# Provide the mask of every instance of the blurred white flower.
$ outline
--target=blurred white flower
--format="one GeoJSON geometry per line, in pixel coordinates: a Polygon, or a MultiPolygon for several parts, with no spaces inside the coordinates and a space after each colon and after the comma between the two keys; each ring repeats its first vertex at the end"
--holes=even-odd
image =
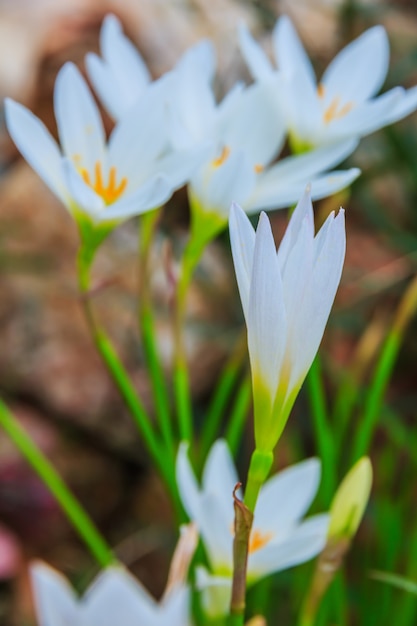
{"type": "Polygon", "coordinates": [[[103,224],[111,226],[133,215],[137,215],[162,205],[171,195],[174,189],[182,185],[196,166],[201,155],[200,151],[166,155],[168,136],[164,115],[164,106],[156,91],[149,91],[137,106],[116,125],[107,143],[102,121],[96,104],[78,69],[68,62],[60,71],[56,79],[54,95],[54,107],[60,142],[59,147],[41,121],[22,105],[10,100],[6,100],[6,120],[9,133],[24,157],[51,189],[62,201],[78,221],[87,220],[95,225],[103,224]]]}
{"type": "MultiPolygon", "coordinates": [[[[309,507],[316,493],[320,477],[320,462],[316,459],[310,459],[291,467],[270,478],[261,489],[255,510],[252,530],[250,538],[247,577],[248,585],[271,573],[288,568],[308,560],[321,551],[325,543],[329,516],[323,514],[313,516],[303,522],[302,518],[309,507]]],[[[212,446],[204,468],[201,489],[197,483],[187,455],[187,443],[181,444],[177,459],[177,482],[184,507],[191,520],[196,524],[203,541],[210,567],[210,572],[200,567],[197,571],[197,585],[204,590],[203,600],[207,613],[213,616],[227,614],[230,597],[233,568],[232,552],[234,521],[233,493],[238,478],[229,449],[225,441],[219,440],[212,446]]]]}
{"type": "Polygon", "coordinates": [[[240,42],[243,55],[254,78],[259,81],[275,82],[276,100],[278,107],[284,114],[292,142],[296,150],[301,151],[351,137],[363,136],[405,117],[417,108],[417,86],[407,90],[397,87],[375,98],[385,80],[389,64],[389,43],[385,30],[381,25],[371,28],[341,50],[330,64],[317,85],[313,67],[291,21],[286,15],[277,21],[273,34],[273,46],[278,72],[244,26],[240,30],[240,42]]]}
{"type": "Polygon", "coordinates": [[[235,270],[248,333],[248,344],[252,374],[256,449],[266,452],[272,451],[284,427],[296,397],[318,349],[340,280],[345,254],[345,226],[343,209],[336,215],[332,212],[318,233],[314,234],[314,217],[309,188],[307,189],[294,211],[278,251],[276,249],[270,223],[266,214],[261,214],[256,234],[243,210],[237,204],[232,207],[230,219],[230,236],[235,270]]]}
{"type": "Polygon", "coordinates": [[[185,101],[184,92],[188,82],[195,83],[202,84],[210,85],[215,71],[215,62],[213,46],[208,40],[204,40],[188,49],[176,64],[175,68],[157,80],[153,81],[145,62],[137,49],[123,32],[120,22],[116,16],[109,14],[104,18],[100,34],[100,49],[102,57],[92,53],[86,55],[86,66],[89,78],[101,101],[111,116],[117,120],[138,103],[150,86],[157,90],[160,97],[170,100],[178,97],[185,101]]]}
{"type": "Polygon", "coordinates": [[[188,626],[190,622],[190,600],[188,587],[178,585],[158,604],[140,583],[126,570],[121,566],[112,566],[100,573],[81,598],[77,596],[65,578],[47,565],[39,562],[34,564],[31,568],[36,613],[39,626],[136,626],[140,625],[153,626],[188,626]]]}
{"type": "Polygon", "coordinates": [[[245,89],[238,85],[217,107],[213,104],[201,109],[195,108],[194,117],[199,116],[201,126],[208,130],[213,142],[212,152],[204,164],[199,167],[191,177],[189,185],[189,193],[196,229],[205,227],[212,222],[214,232],[223,228],[227,220],[232,201],[238,202],[248,214],[262,210],[285,208],[296,202],[310,180],[312,197],[318,199],[332,194],[349,185],[361,173],[357,168],[341,171],[327,171],[340,162],[356,148],[357,141],[353,139],[322,147],[307,154],[292,156],[274,162],[284,146],[286,130],[284,119],[277,111],[270,93],[270,85],[262,82],[245,89]]]}

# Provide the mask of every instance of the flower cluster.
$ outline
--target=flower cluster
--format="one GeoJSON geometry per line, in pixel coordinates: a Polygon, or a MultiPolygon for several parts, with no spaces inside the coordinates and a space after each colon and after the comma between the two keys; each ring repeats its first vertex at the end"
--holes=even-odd
{"type": "MultiPolygon", "coordinates": [[[[316,85],[313,68],[289,18],[281,17],[272,33],[276,68],[243,26],[239,32],[241,51],[256,82],[248,86],[238,83],[219,103],[214,94],[215,57],[211,42],[202,41],[187,51],[172,70],[153,82],[144,60],[123,33],[118,18],[109,14],[104,21],[100,37],[101,55],[88,54],[85,71],[100,101],[116,124],[107,139],[99,109],[82,73],[69,62],[58,73],[53,97],[59,144],[31,111],[9,99],[5,104],[8,131],[22,154],[74,217],[80,231],[82,285],[97,248],[114,227],[130,217],[154,211],[166,203],[177,188],[187,185],[191,215],[189,259],[182,264],[183,275],[192,271],[204,246],[229,223],[232,256],[246,325],[252,381],[255,445],[243,494],[238,489],[238,478],[231,452],[225,440],[214,441],[206,458],[200,487],[192,464],[195,442],[173,440],[170,423],[162,417],[161,438],[155,438],[134,389],[87,306],[88,319],[98,345],[143,430],[150,451],[166,465],[164,477],[199,532],[207,559],[196,558],[195,588],[201,592],[201,610],[212,620],[240,611],[245,598],[239,595],[239,581],[246,581],[248,588],[269,574],[294,566],[321,554],[319,564],[329,559],[329,549],[343,544],[343,555],[361,520],[371,488],[370,461],[362,459],[334,498],[331,511],[304,519],[319,486],[321,467],[319,459],[305,460],[269,478],[275,448],[318,349],[340,281],[346,246],[344,209],[331,213],[316,234],[312,202],[349,186],[360,173],[358,169],[332,170],[355,150],[360,137],[401,118],[417,108],[417,86],[405,92],[400,86],[376,98],[388,69],[388,41],[383,27],[373,27],[339,53],[316,85]],[[296,205],[277,251],[269,217],[261,212],[256,231],[247,214],[296,205]],[[246,539],[239,535],[235,502],[247,517],[246,539]],[[279,159],[287,141],[293,154],[279,159]]],[[[43,563],[31,568],[39,626],[138,624],[184,626],[192,623],[188,570],[197,539],[188,533],[173,564],[173,581],[158,604],[121,565],[111,565],[100,575],[81,598],[77,598],[65,580],[43,563]]],[[[312,612],[325,586],[318,566],[312,588],[321,590],[307,607],[312,612]]],[[[178,278],[177,307],[180,324],[187,284],[178,278]]],[[[186,406],[184,376],[180,369],[180,411],[186,406]]],[[[154,376],[158,377],[155,354],[151,355],[154,376]]],[[[164,383],[159,378],[155,386],[158,395],[164,383]]],[[[147,347],[152,349],[154,338],[147,336],[147,347]]]]}

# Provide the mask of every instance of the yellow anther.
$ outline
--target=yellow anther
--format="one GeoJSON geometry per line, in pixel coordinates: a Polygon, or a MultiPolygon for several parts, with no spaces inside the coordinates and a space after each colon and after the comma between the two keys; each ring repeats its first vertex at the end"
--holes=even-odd
{"type": "Polygon", "coordinates": [[[101,197],[107,205],[114,203],[124,192],[127,186],[128,181],[126,177],[122,178],[119,184],[117,184],[117,171],[115,166],[112,166],[109,171],[107,183],[106,185],[103,178],[102,166],[100,162],[96,162],[94,169],[94,180],[92,180],[89,172],[84,168],[79,169],[81,175],[86,184],[94,190],[101,197]]]}
{"type": "Polygon", "coordinates": [[[325,88],[323,84],[321,82],[317,87],[317,94],[319,98],[324,98],[325,94],[325,88]]]}
{"type": "Polygon", "coordinates": [[[249,553],[253,553],[268,544],[274,535],[272,532],[265,532],[263,533],[256,529],[251,532],[249,543],[249,553]]]}
{"type": "Polygon", "coordinates": [[[230,154],[230,148],[226,146],[224,146],[220,155],[220,156],[212,161],[212,165],[217,168],[218,167],[219,167],[226,161],[230,154]]]}
{"type": "Polygon", "coordinates": [[[343,117],[348,113],[349,113],[353,106],[353,102],[349,102],[344,105],[340,107],[340,97],[335,97],[327,108],[324,112],[323,117],[324,122],[327,124],[336,119],[339,119],[343,117]]]}
{"type": "Polygon", "coordinates": [[[255,173],[260,173],[264,171],[264,166],[260,164],[255,164],[254,169],[255,173]]]}

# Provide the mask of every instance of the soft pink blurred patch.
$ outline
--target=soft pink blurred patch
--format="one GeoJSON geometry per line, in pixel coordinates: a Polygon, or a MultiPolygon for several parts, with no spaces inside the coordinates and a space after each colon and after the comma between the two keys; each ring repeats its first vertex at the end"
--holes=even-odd
{"type": "Polygon", "coordinates": [[[3,526],[0,525],[0,580],[10,579],[17,575],[22,559],[21,547],[17,538],[7,529],[3,526]]]}

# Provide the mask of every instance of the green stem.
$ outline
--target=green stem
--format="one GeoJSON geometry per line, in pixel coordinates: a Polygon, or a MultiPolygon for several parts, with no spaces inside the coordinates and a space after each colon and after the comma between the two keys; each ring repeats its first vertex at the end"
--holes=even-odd
{"type": "Polygon", "coordinates": [[[180,272],[176,290],[176,297],[174,323],[174,387],[180,435],[181,440],[192,441],[192,435],[193,431],[191,397],[188,368],[187,364],[184,337],[184,325],[187,294],[194,270],[200,259],[206,243],[203,240],[195,238],[191,235],[183,254],[180,272]]]}
{"type": "Polygon", "coordinates": [[[269,451],[264,451],[255,449],[252,454],[248,474],[247,482],[245,491],[244,502],[247,508],[254,514],[256,505],[260,489],[266,480],[273,464],[273,453],[269,451]]]}
{"type": "Polygon", "coordinates": [[[162,434],[173,469],[175,462],[175,443],[171,419],[169,397],[164,374],[158,352],[156,338],[154,318],[151,302],[151,296],[149,286],[149,258],[153,239],[160,212],[156,210],[143,215],[141,220],[139,253],[140,273],[139,301],[138,305],[139,317],[139,325],[142,337],[144,353],[151,380],[153,395],[156,411],[162,434]]]}
{"type": "Polygon", "coordinates": [[[329,504],[335,489],[336,473],[336,461],[334,453],[334,445],[333,434],[330,426],[330,422],[326,404],[322,373],[320,360],[318,354],[311,367],[307,377],[307,387],[315,428],[315,432],[319,454],[322,460],[323,469],[322,482],[322,487],[325,500],[327,504],[329,504]]]}
{"type": "MultiPolygon", "coordinates": [[[[201,436],[201,459],[205,459],[210,448],[219,430],[219,427],[226,408],[236,383],[242,366],[242,362],[247,353],[246,340],[246,333],[239,338],[235,349],[224,367],[218,384],[214,393],[208,410],[205,416],[201,436]]],[[[232,412],[232,416],[229,422],[229,429],[232,422],[235,423],[238,419],[235,415],[237,408],[235,402],[235,408],[232,412]]]]}
{"type": "Polygon", "coordinates": [[[130,412],[135,423],[155,464],[158,468],[169,490],[175,504],[178,508],[178,493],[174,475],[170,466],[166,464],[164,449],[152,427],[149,417],[139,398],[127,372],[122,364],[105,332],[97,325],[90,302],[88,290],[90,281],[89,276],[89,266],[84,263],[83,252],[81,248],[78,260],[78,274],[80,291],[85,314],[93,340],[106,368],[130,412]]]}
{"type": "Polygon", "coordinates": [[[63,480],[33,441],[23,429],[15,418],[2,401],[0,401],[0,424],[26,460],[32,467],[53,495],[79,535],[84,541],[101,567],[105,567],[117,561],[111,550],[86,512],[65,484],[63,480]]]}
{"type": "Polygon", "coordinates": [[[387,336],[373,374],[368,393],[365,398],[364,409],[360,428],[357,433],[353,447],[352,461],[354,462],[362,456],[367,453],[376,427],[384,394],[393,370],[398,353],[408,325],[417,308],[417,278],[414,278],[403,296],[399,305],[390,331],[387,336]]]}
{"type": "Polygon", "coordinates": [[[243,380],[236,396],[227,428],[226,433],[226,439],[233,457],[235,457],[242,435],[252,398],[252,384],[250,375],[246,375],[243,380]]]}

